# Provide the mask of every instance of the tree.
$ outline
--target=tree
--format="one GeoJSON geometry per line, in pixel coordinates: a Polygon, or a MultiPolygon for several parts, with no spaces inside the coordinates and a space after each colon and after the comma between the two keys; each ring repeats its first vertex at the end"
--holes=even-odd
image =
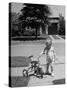
{"type": "Polygon", "coordinates": [[[61,15],[59,15],[59,34],[61,35],[65,35],[65,20],[63,16],[61,15]]]}
{"type": "Polygon", "coordinates": [[[19,27],[20,27],[21,23],[19,26],[19,22],[18,18],[20,14],[19,13],[11,12],[11,36],[20,36],[21,35],[21,31],[19,27]]]}
{"type": "MultiPolygon", "coordinates": [[[[22,13],[19,18],[19,20],[25,21],[26,25],[28,24],[28,26],[31,22],[32,23],[31,28],[32,26],[33,25],[34,25],[36,29],[36,39],[37,37],[37,32],[38,28],[46,24],[47,22],[48,24],[48,16],[51,14],[50,11],[49,7],[46,5],[32,4],[24,4],[25,6],[22,10],[21,8],[21,13],[22,13]]],[[[24,25],[23,24],[23,26],[24,26],[24,25]]]]}

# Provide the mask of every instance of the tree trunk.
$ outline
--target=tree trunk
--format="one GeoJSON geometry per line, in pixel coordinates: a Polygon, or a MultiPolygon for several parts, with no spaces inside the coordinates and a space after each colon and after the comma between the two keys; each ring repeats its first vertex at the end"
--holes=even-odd
{"type": "Polygon", "coordinates": [[[37,39],[37,27],[36,30],[36,34],[35,38],[37,39]]]}
{"type": "Polygon", "coordinates": [[[42,35],[42,26],[40,24],[40,35],[42,35]]]}

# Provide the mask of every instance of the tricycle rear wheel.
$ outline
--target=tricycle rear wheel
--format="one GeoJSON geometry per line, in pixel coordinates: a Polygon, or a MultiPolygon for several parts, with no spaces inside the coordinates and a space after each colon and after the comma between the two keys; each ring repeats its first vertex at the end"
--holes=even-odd
{"type": "Polygon", "coordinates": [[[23,71],[23,77],[28,77],[28,72],[25,68],[23,71]]]}

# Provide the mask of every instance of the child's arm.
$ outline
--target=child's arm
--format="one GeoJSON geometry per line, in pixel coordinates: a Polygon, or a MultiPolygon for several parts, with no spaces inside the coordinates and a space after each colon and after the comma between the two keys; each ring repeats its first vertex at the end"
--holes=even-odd
{"type": "Polygon", "coordinates": [[[44,47],[44,49],[40,54],[38,58],[39,58],[44,54],[45,54],[46,47],[45,49],[44,47]]]}
{"type": "Polygon", "coordinates": [[[53,62],[55,62],[56,58],[56,52],[54,48],[53,49],[53,62]]]}

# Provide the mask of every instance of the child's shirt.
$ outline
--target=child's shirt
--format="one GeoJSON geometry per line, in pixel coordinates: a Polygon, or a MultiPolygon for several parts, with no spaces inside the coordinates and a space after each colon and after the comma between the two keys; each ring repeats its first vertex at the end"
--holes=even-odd
{"type": "MultiPolygon", "coordinates": [[[[46,54],[46,58],[50,58],[53,62],[55,60],[55,56],[56,56],[55,50],[53,46],[51,46],[51,47],[46,54]]],[[[47,51],[47,50],[46,49],[46,51],[47,51]]]]}
{"type": "Polygon", "coordinates": [[[51,47],[48,51],[48,48],[45,48],[44,51],[43,51],[39,54],[44,54],[46,59],[45,59],[47,64],[48,63],[51,61],[52,63],[55,59],[56,55],[55,50],[53,46],[51,46],[51,47]]]}

